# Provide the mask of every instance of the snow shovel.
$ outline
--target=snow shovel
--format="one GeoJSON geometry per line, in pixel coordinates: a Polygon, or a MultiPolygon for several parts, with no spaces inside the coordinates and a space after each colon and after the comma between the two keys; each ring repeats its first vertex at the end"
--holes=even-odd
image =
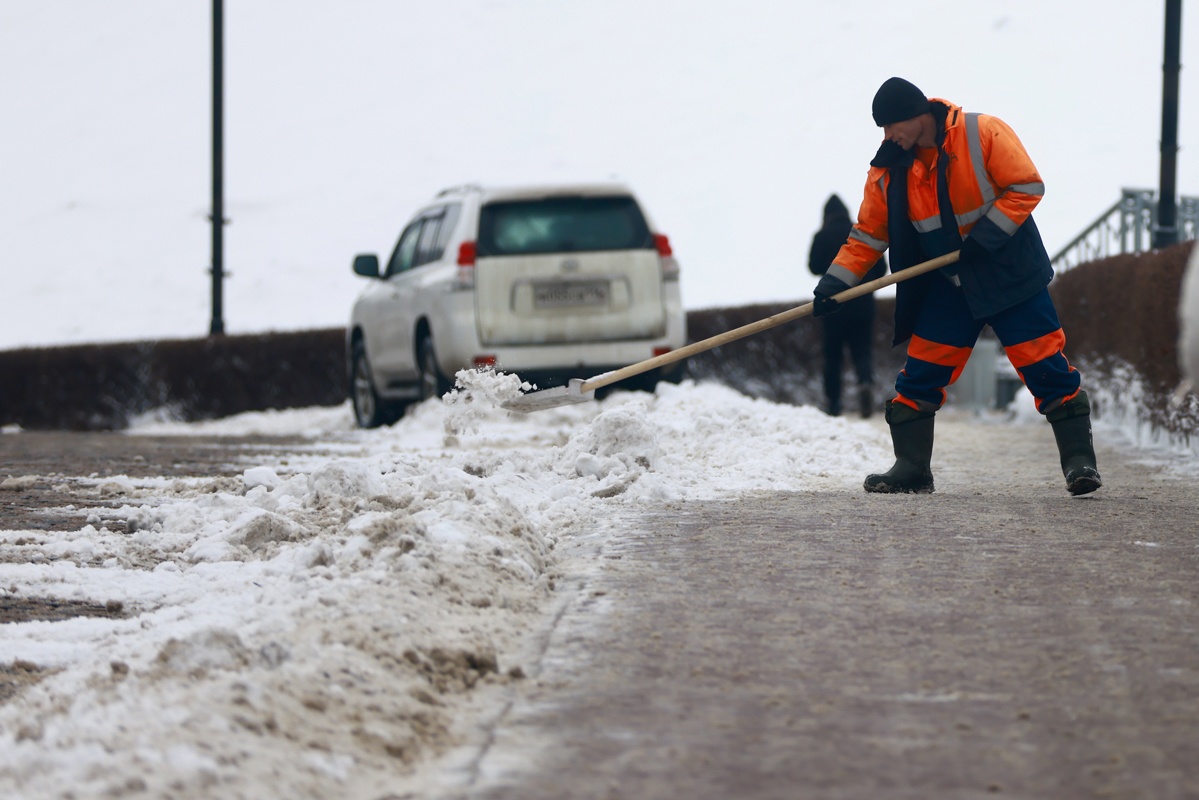
{"type": "MultiPolygon", "coordinates": [[[[568,385],[530,392],[502,403],[504,409],[525,413],[593,400],[595,390],[736,340],[765,331],[785,323],[811,314],[815,304],[810,302],[791,309],[635,364],[586,379],[571,378],[568,385]]],[[[917,265],[853,287],[832,297],[838,302],[844,302],[932,271],[959,260],[960,251],[954,251],[917,265]]]]}

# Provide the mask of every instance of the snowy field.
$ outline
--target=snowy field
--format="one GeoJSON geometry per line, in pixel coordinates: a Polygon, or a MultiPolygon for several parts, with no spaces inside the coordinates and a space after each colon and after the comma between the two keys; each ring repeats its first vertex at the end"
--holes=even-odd
{"type": "MultiPolygon", "coordinates": [[[[299,434],[311,443],[244,470],[240,479],[95,479],[96,494],[129,498],[119,512],[132,534],[100,528],[100,517],[74,532],[0,531],[0,592],[122,605],[129,616],[0,626],[5,662],[33,664],[54,673],[0,707],[0,796],[33,800],[58,797],[67,786],[81,799],[146,789],[158,796],[185,788],[184,796],[378,797],[401,788],[426,797],[454,762],[429,760],[441,748],[468,740],[508,684],[528,674],[547,618],[641,508],[747,495],[755,491],[859,491],[864,474],[891,464],[890,443],[881,419],[828,418],[815,409],[751,400],[719,385],[662,385],[655,395],[617,393],[603,401],[518,416],[497,408],[512,384],[484,375],[462,374],[468,388],[421,405],[392,428],[356,431],[348,406],[250,414],[197,425],[145,421],[128,435],[299,434]]],[[[1157,462],[1194,470],[1194,456],[1135,444],[1135,432],[1107,426],[1097,436],[1157,462]]],[[[976,424],[1043,424],[1023,396],[1010,418],[980,417],[976,424]]],[[[953,451],[969,427],[945,425],[937,446],[953,451]]]]}

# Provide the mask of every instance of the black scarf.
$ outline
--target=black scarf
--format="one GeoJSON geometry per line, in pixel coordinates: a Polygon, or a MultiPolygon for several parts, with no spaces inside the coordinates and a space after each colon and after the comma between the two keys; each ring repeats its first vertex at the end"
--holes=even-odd
{"type": "MultiPolygon", "coordinates": [[[[909,219],[907,186],[909,170],[914,162],[915,155],[889,140],[883,142],[870,165],[888,169],[890,177],[886,190],[890,270],[898,272],[960,247],[961,241],[949,196],[946,170],[948,159],[943,149],[945,137],[945,124],[950,108],[942,103],[933,103],[931,111],[936,123],[936,145],[941,151],[937,161],[936,176],[942,225],[938,236],[922,239],[909,219]],[[940,251],[929,254],[926,250],[940,251]]],[[[896,285],[895,332],[893,347],[901,344],[911,337],[917,316],[931,281],[944,278],[930,272],[896,285]]]]}

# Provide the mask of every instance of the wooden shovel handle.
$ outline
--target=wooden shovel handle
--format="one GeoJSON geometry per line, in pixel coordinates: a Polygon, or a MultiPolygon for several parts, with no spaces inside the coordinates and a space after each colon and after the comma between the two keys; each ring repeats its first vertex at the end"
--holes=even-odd
{"type": "MultiPolygon", "coordinates": [[[[635,364],[596,376],[583,382],[579,388],[583,392],[592,391],[661,366],[667,365],[736,340],[771,329],[785,323],[811,314],[815,304],[811,302],[734,329],[635,364]]],[[[960,251],[954,251],[917,265],[850,288],[832,297],[838,302],[844,302],[926,273],[955,262],[959,259],[960,251]]]]}

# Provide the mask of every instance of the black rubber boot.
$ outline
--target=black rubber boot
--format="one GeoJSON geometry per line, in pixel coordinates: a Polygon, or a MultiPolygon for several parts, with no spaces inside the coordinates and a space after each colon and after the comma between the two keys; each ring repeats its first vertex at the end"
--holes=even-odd
{"type": "Polygon", "coordinates": [[[1065,477],[1068,491],[1073,495],[1087,494],[1096,490],[1102,486],[1102,480],[1098,472],[1092,437],[1089,400],[1085,392],[1081,391],[1072,399],[1045,416],[1052,426],[1059,450],[1062,470],[1065,477]]]}
{"type": "Polygon", "coordinates": [[[867,492],[882,493],[930,493],[934,491],[934,482],[931,470],[931,458],[933,446],[935,412],[919,412],[906,405],[887,401],[885,416],[891,430],[896,461],[895,465],[887,473],[870,475],[865,479],[864,488],[867,492]]]}

